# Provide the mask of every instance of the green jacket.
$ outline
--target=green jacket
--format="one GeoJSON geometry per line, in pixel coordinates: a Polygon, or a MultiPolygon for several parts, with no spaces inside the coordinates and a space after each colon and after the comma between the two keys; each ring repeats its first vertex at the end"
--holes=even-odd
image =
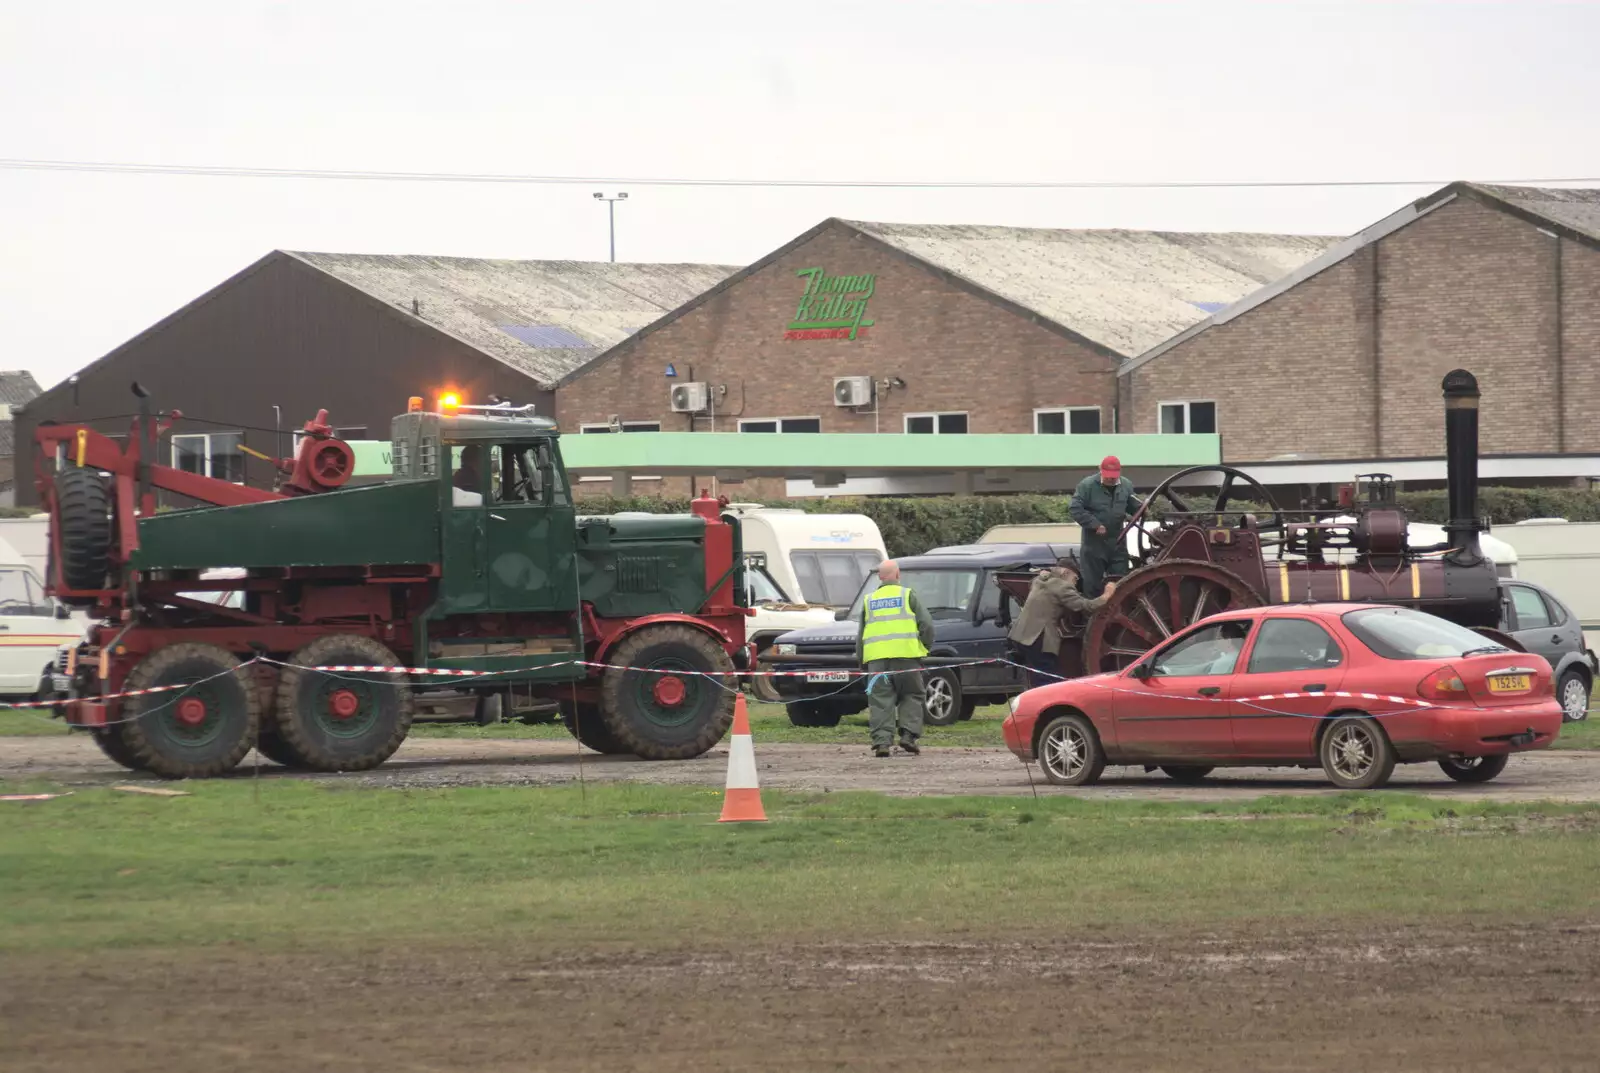
{"type": "Polygon", "coordinates": [[[1110,549],[1117,545],[1117,538],[1128,517],[1137,509],[1139,502],[1135,496],[1133,482],[1123,476],[1114,488],[1107,488],[1096,472],[1080,481],[1070,501],[1069,514],[1084,529],[1081,543],[1085,552],[1110,549]],[[1107,529],[1104,535],[1095,534],[1096,526],[1103,526],[1107,529]]]}
{"type": "MultiPolygon", "coordinates": [[[[931,616],[922,605],[915,591],[908,586],[903,586],[907,594],[909,607],[916,619],[919,638],[924,648],[932,649],[934,641],[934,626],[931,616]]],[[[855,657],[858,664],[864,665],[864,635],[868,605],[871,593],[862,602],[862,607],[858,617],[858,631],[855,657]]]]}

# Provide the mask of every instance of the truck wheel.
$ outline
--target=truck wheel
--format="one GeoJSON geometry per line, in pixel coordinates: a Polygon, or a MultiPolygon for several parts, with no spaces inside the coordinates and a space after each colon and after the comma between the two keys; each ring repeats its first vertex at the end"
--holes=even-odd
{"type": "Polygon", "coordinates": [[[122,738],[120,724],[91,728],[91,734],[96,744],[106,757],[121,766],[130,770],[143,770],[129,751],[122,738]]]}
{"type": "Polygon", "coordinates": [[[400,661],[390,649],[375,640],[357,635],[325,635],[294,653],[280,678],[275,717],[277,734],[292,752],[302,758],[306,767],[316,771],[358,771],[376,767],[388,759],[405,739],[413,718],[414,706],[409,676],[403,672],[346,674],[323,672],[307,668],[335,665],[398,667],[400,661]]]}
{"type": "Polygon", "coordinates": [[[702,755],[724,737],[732,722],[736,685],[732,660],[719,644],[700,630],[681,625],[665,624],[643,628],[619,644],[607,662],[618,664],[603,673],[601,709],[605,724],[619,744],[644,759],[686,759],[702,755]]]}
{"type": "Polygon", "coordinates": [[[212,644],[177,643],[158,650],[141,661],[128,676],[123,686],[128,692],[166,686],[187,687],[129,698],[123,702],[120,738],[131,764],[166,778],[214,777],[234,768],[249,751],[256,738],[259,721],[259,696],[246,676],[238,673],[240,662],[228,651],[212,644]]]}
{"type": "MultiPolygon", "coordinates": [[[[55,479],[55,494],[59,517],[60,574],[62,582],[70,589],[100,589],[105,586],[110,564],[110,550],[112,531],[108,483],[94,470],[69,465],[58,473],[55,479]]],[[[93,601],[63,600],[74,606],[86,606],[93,601]]]]}
{"type": "Polygon", "coordinates": [[[838,707],[824,701],[793,702],[786,706],[787,715],[792,725],[798,727],[836,727],[842,719],[843,711],[838,707]]]}
{"type": "Polygon", "coordinates": [[[751,693],[759,700],[768,703],[783,703],[784,697],[777,689],[774,678],[764,675],[754,676],[749,679],[751,693]]]}
{"type": "Polygon", "coordinates": [[[1453,780],[1464,783],[1484,783],[1492,780],[1504,771],[1509,759],[1509,753],[1482,757],[1440,760],[1439,765],[1443,772],[1453,780]]]}
{"type": "Polygon", "coordinates": [[[575,704],[571,701],[561,701],[560,706],[562,721],[569,733],[583,745],[599,753],[610,755],[623,755],[630,751],[618,742],[604,723],[598,705],[585,703],[575,704]]]}

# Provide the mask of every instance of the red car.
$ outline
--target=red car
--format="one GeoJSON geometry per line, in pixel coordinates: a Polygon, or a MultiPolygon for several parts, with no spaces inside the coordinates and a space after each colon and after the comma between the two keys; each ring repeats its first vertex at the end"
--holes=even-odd
{"type": "Polygon", "coordinates": [[[1063,681],[1020,693],[1003,725],[1006,744],[1023,761],[1038,760],[1048,781],[1069,786],[1094,783],[1108,764],[1159,767],[1178,782],[1197,782],[1218,766],[1318,766],[1341,789],[1369,789],[1385,784],[1397,763],[1436,761],[1452,780],[1484,783],[1501,773],[1511,752],[1549,747],[1562,725],[1562,709],[1553,692],[1551,666],[1539,655],[1512,650],[1439,617],[1403,607],[1353,604],[1309,604],[1257,608],[1214,615],[1176,634],[1123,671],[1063,681]]]}

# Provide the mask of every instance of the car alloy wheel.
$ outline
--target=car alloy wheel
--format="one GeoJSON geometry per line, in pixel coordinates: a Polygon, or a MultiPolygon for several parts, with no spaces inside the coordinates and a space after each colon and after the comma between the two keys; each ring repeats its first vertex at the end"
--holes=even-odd
{"type": "Polygon", "coordinates": [[[927,675],[925,682],[924,720],[927,725],[940,727],[951,725],[959,720],[961,699],[958,694],[958,686],[950,672],[937,672],[927,675]]]}
{"type": "Polygon", "coordinates": [[[1589,691],[1583,679],[1578,674],[1569,674],[1562,685],[1560,698],[1565,722],[1581,721],[1586,718],[1590,700],[1589,691]]]}
{"type": "Polygon", "coordinates": [[[1329,750],[1331,761],[1338,774],[1351,781],[1360,780],[1370,773],[1377,761],[1377,749],[1371,732],[1365,728],[1355,724],[1349,724],[1334,730],[1329,750]]]}
{"type": "Polygon", "coordinates": [[[1086,736],[1080,727],[1072,723],[1061,723],[1048,731],[1042,744],[1043,759],[1049,771],[1065,782],[1079,777],[1090,759],[1090,746],[1086,736]]]}

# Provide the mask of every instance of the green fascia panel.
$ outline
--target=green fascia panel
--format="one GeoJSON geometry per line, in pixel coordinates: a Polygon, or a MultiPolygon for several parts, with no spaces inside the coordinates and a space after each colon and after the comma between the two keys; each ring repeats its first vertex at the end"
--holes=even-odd
{"type": "MultiPolygon", "coordinates": [[[[902,434],[668,433],[561,436],[560,448],[568,473],[601,474],[619,470],[655,473],[704,473],[731,469],[806,476],[821,470],[851,473],[979,471],[989,469],[1032,470],[1088,470],[1107,455],[1117,455],[1125,467],[1171,469],[1221,463],[1220,436],[1212,434],[1166,435],[1142,434],[1070,435],[996,434],[938,435],[902,434]]],[[[392,471],[388,441],[352,441],[358,477],[379,477],[392,471]]]]}
{"type": "Polygon", "coordinates": [[[637,433],[622,435],[581,435],[562,437],[561,449],[568,472],[600,472],[644,469],[650,472],[707,472],[718,469],[806,474],[821,470],[866,473],[893,471],[1057,470],[1094,468],[1105,455],[1117,455],[1125,467],[1176,468],[1220,463],[1220,437],[1213,434],[1171,435],[1054,435],[1008,434],[928,435],[909,434],[637,433]]]}

